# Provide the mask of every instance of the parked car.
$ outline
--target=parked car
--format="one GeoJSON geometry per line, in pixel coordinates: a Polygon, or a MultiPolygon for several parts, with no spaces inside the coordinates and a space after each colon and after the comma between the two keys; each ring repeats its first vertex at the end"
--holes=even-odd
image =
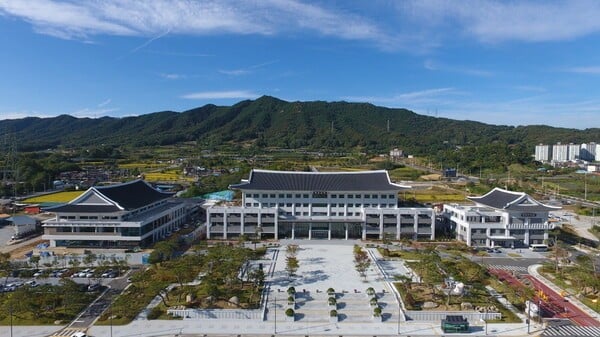
{"type": "Polygon", "coordinates": [[[110,274],[114,272],[113,271],[112,269],[109,269],[107,270],[103,273],[101,275],[102,278],[106,278],[109,277],[110,274]]]}
{"type": "Polygon", "coordinates": [[[100,288],[100,284],[98,283],[93,283],[95,284],[90,284],[87,289],[87,290],[91,292],[91,291],[95,291],[99,289],[100,288]]]}

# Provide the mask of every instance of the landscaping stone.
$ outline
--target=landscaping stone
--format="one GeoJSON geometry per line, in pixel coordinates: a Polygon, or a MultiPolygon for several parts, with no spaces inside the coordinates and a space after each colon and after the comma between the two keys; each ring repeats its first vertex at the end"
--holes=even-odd
{"type": "Polygon", "coordinates": [[[461,310],[473,310],[474,307],[473,307],[472,303],[468,302],[462,302],[461,305],[461,310]]]}
{"type": "Polygon", "coordinates": [[[438,304],[434,302],[424,302],[423,307],[422,305],[423,309],[430,309],[437,308],[438,306],[438,304]]]}

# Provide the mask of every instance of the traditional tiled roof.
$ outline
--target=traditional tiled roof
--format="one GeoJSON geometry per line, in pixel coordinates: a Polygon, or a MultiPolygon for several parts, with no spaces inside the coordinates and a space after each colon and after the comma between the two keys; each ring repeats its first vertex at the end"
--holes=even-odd
{"type": "Polygon", "coordinates": [[[376,171],[346,172],[296,172],[284,171],[252,170],[248,180],[244,180],[239,184],[231,185],[230,188],[244,190],[266,190],[289,191],[392,191],[404,189],[409,187],[392,183],[389,178],[387,171],[382,170],[376,171]]]}
{"type": "Polygon", "coordinates": [[[476,197],[472,196],[467,198],[478,204],[497,209],[501,209],[526,212],[550,211],[560,209],[560,207],[557,207],[546,205],[537,201],[527,194],[523,192],[515,192],[497,188],[495,188],[483,196],[476,197]]]}
{"type": "Polygon", "coordinates": [[[80,196],[66,204],[59,206],[46,209],[52,212],[82,213],[111,212],[134,210],[172,196],[172,193],[165,193],[157,190],[142,180],[135,180],[133,181],[121,184],[97,187],[92,187],[85,192],[80,196]]]}

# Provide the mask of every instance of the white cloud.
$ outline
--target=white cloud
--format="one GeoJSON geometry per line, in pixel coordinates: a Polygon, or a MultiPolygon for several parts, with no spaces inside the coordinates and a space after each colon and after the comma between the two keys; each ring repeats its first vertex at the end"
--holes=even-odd
{"type": "MultiPolygon", "coordinates": [[[[98,34],[142,36],[160,38],[164,33],[201,35],[214,34],[248,34],[271,35],[307,31],[343,39],[372,41],[378,44],[386,44],[395,39],[390,35],[386,34],[376,23],[359,15],[343,10],[323,7],[316,4],[307,4],[297,0],[267,0],[255,2],[230,0],[207,0],[203,1],[171,0],[138,1],[132,0],[99,0],[90,2],[46,0],[3,0],[0,4],[0,13],[18,17],[32,24],[36,31],[62,38],[74,38],[85,39],[98,34]]],[[[136,48],[134,52],[152,42],[152,38],[144,44],[136,48]]]]}
{"type": "Polygon", "coordinates": [[[245,75],[249,74],[253,72],[257,69],[262,68],[275,63],[279,62],[279,60],[273,60],[271,61],[265,62],[258,64],[252,65],[244,68],[229,70],[219,70],[219,74],[220,73],[231,76],[238,76],[245,75]]]}
{"type": "Polygon", "coordinates": [[[107,99],[106,100],[102,102],[97,105],[99,107],[103,107],[111,103],[112,101],[113,100],[109,98],[107,99]]]}
{"type": "Polygon", "coordinates": [[[186,94],[181,96],[181,98],[188,99],[206,100],[227,99],[250,99],[258,97],[259,95],[249,91],[241,90],[234,90],[230,91],[207,91],[191,93],[186,94]]]}
{"type": "Polygon", "coordinates": [[[567,68],[566,71],[569,72],[575,73],[586,74],[599,75],[600,73],[600,66],[588,66],[584,67],[579,67],[567,68]]]}
{"type": "Polygon", "coordinates": [[[472,67],[456,66],[444,64],[430,59],[424,60],[424,68],[431,71],[437,71],[457,73],[473,76],[482,77],[488,77],[493,75],[492,71],[488,71],[472,67]]]}
{"type": "Polygon", "coordinates": [[[68,114],[75,117],[83,118],[84,117],[93,118],[97,118],[107,116],[112,112],[115,112],[121,110],[118,108],[84,108],[77,110],[70,113],[68,114]]]}
{"type": "Polygon", "coordinates": [[[165,79],[170,80],[176,80],[183,79],[187,78],[187,75],[174,73],[163,73],[159,74],[159,76],[165,79]]]}
{"type": "Polygon", "coordinates": [[[376,104],[391,104],[397,106],[411,107],[416,104],[422,104],[437,101],[440,97],[448,95],[458,94],[460,93],[453,88],[436,88],[396,94],[388,96],[346,96],[341,98],[345,100],[361,102],[368,102],[376,104]]]}
{"type": "Polygon", "coordinates": [[[398,7],[398,11],[401,18],[408,19],[422,27],[440,30],[448,29],[450,34],[456,30],[484,42],[498,42],[510,40],[525,41],[554,41],[567,40],[595,33],[600,32],[600,2],[592,0],[552,1],[499,1],[483,0],[461,1],[433,0],[426,1],[418,0],[402,2],[398,7]]]}

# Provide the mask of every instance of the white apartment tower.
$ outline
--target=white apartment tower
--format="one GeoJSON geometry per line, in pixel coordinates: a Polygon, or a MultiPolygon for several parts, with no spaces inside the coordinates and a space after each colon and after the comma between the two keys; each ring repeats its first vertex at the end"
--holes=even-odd
{"type": "Polygon", "coordinates": [[[549,145],[540,144],[535,146],[535,159],[536,161],[545,162],[549,162],[552,158],[552,147],[549,145]]]}

